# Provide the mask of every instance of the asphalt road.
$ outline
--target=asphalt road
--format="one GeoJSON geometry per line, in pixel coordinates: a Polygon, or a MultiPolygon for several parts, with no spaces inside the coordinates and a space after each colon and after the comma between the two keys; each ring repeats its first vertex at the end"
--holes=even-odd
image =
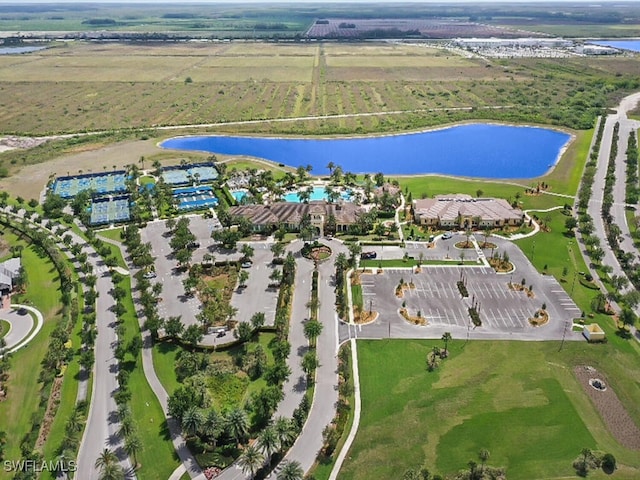
{"type": "MultiPolygon", "coordinates": [[[[323,330],[317,341],[317,351],[320,365],[316,371],[314,400],[306,422],[300,435],[283,460],[299,462],[306,473],[311,468],[323,444],[322,432],[335,416],[338,397],[337,384],[338,320],[335,308],[334,277],[335,269],[334,262],[337,254],[341,251],[347,253],[346,248],[339,241],[323,241],[332,248],[333,254],[328,261],[321,263],[319,267],[319,280],[318,285],[320,306],[319,311],[319,320],[323,325],[323,330]]],[[[276,480],[282,462],[267,479],[276,480]]]]}
{"type": "Polygon", "coordinates": [[[292,347],[287,363],[291,369],[291,374],[283,386],[284,398],[278,406],[274,417],[282,416],[291,419],[294,410],[298,407],[307,388],[306,374],[302,371],[301,362],[302,358],[308,350],[308,342],[304,334],[304,324],[309,318],[310,313],[307,305],[311,298],[311,288],[313,267],[313,262],[302,257],[299,253],[303,242],[296,241],[288,246],[287,251],[293,252],[296,258],[296,269],[294,285],[294,291],[289,331],[289,341],[292,347]]]}
{"type": "Polygon", "coordinates": [[[94,347],[95,357],[92,394],[88,417],[78,455],[78,467],[77,478],[96,480],[100,478],[99,471],[94,466],[96,460],[104,448],[109,448],[117,454],[123,468],[127,474],[127,478],[136,478],[129,460],[123,449],[123,440],[117,433],[119,429],[119,422],[117,416],[117,405],[112,395],[118,390],[117,376],[118,362],[113,354],[117,341],[115,314],[111,311],[114,301],[109,293],[113,287],[110,274],[104,271],[104,262],[91,247],[84,243],[84,249],[88,254],[88,258],[95,272],[105,272],[97,275],[96,290],[99,294],[97,299],[96,308],[97,317],[96,324],[98,332],[94,347]]]}
{"type": "MultiPolygon", "coordinates": [[[[620,140],[618,156],[616,160],[617,171],[621,168],[618,164],[624,164],[626,145],[626,140],[621,140],[630,130],[630,122],[626,117],[626,110],[632,107],[639,98],[640,94],[635,94],[622,100],[617,113],[606,116],[605,124],[592,191],[592,195],[587,210],[594,222],[594,234],[600,239],[601,245],[605,253],[601,262],[612,267],[612,274],[627,278],[612,250],[609,246],[605,231],[604,222],[601,214],[607,167],[613,139],[613,130],[616,122],[620,122],[620,140]]],[[[622,174],[617,174],[613,191],[614,199],[622,199],[623,203],[612,206],[612,213],[615,223],[620,227],[624,237],[629,236],[628,227],[624,218],[624,198],[626,175],[622,166],[622,174]]],[[[640,314],[640,306],[635,309],[636,314],[640,314]]],[[[585,258],[589,261],[585,252],[585,258]]],[[[584,243],[581,248],[585,249],[584,243]]]]}

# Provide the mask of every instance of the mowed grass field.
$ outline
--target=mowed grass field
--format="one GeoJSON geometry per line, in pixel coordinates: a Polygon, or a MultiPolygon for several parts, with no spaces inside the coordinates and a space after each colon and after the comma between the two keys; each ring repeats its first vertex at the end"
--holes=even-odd
{"type": "MultiPolygon", "coordinates": [[[[41,311],[45,319],[42,329],[27,347],[12,354],[9,376],[6,386],[8,397],[0,403],[0,429],[6,432],[7,442],[5,446],[4,459],[17,460],[21,458],[20,447],[23,438],[29,431],[32,425],[31,418],[38,408],[40,383],[38,380],[42,362],[49,344],[49,337],[54,329],[59,318],[61,305],[58,273],[50,260],[42,255],[28,242],[18,237],[10,230],[3,227],[3,238],[13,245],[23,245],[22,264],[27,273],[28,286],[25,294],[13,298],[13,303],[29,303],[41,311]]],[[[0,469],[0,479],[11,478],[10,473],[0,469]]]]}
{"type": "MultiPolygon", "coordinates": [[[[427,372],[425,359],[433,346],[443,346],[441,341],[404,340],[358,341],[358,350],[362,396],[362,415],[357,437],[338,478],[342,480],[375,478],[397,480],[406,469],[424,466],[432,472],[451,474],[465,468],[470,460],[478,462],[477,453],[483,447],[490,451],[489,465],[505,467],[508,479],[536,479],[577,478],[571,464],[582,448],[601,449],[615,454],[620,468],[614,477],[632,479],[640,475],[637,453],[618,446],[606,429],[572,371],[574,365],[590,364],[605,372],[622,356],[610,360],[603,358],[605,346],[591,346],[583,342],[572,342],[559,351],[559,342],[450,342],[450,357],[434,372],[427,372]]],[[[624,357],[624,363],[637,383],[639,373],[633,354],[624,357]]],[[[603,472],[590,474],[590,478],[608,478],[603,472]]],[[[637,395],[638,383],[631,388],[637,395]]],[[[612,388],[622,389],[619,383],[612,388]]],[[[639,420],[636,408],[635,421],[639,420]]]]}
{"type": "MultiPolygon", "coordinates": [[[[637,73],[640,60],[634,57],[598,58],[491,60],[464,57],[452,51],[416,45],[391,45],[387,43],[342,44],[194,43],[160,44],[104,44],[72,42],[55,44],[49,49],[24,55],[0,56],[0,121],[3,133],[39,134],[144,127],[384,112],[407,112],[402,114],[312,120],[304,122],[252,124],[246,127],[254,133],[331,134],[403,130],[471,118],[489,118],[516,121],[526,113],[528,121],[539,115],[541,124],[548,119],[549,108],[570,100],[576,93],[576,78],[614,80],[637,73]],[[480,109],[466,114],[445,109],[462,107],[480,109]],[[523,106],[534,108],[534,113],[522,111],[523,106]]],[[[243,131],[244,126],[229,125],[220,127],[218,131],[243,131]]]]}

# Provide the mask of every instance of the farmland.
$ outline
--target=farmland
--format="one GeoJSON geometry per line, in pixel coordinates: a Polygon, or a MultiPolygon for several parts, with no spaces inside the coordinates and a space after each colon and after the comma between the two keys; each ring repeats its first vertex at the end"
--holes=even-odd
{"type": "Polygon", "coordinates": [[[492,61],[479,58],[465,58],[451,51],[419,45],[389,43],[369,44],[280,44],[246,43],[102,44],[75,42],[55,44],[52,48],[26,55],[0,57],[0,119],[3,133],[34,135],[189,124],[209,124],[265,119],[344,115],[369,113],[373,115],[348,118],[324,118],[293,122],[219,126],[211,130],[266,133],[317,134],[361,133],[413,129],[474,118],[545,123],[579,127],[594,117],[589,105],[603,105],[637,84],[638,58],[633,56],[610,59],[573,58],[560,60],[530,59],[492,61]]]}

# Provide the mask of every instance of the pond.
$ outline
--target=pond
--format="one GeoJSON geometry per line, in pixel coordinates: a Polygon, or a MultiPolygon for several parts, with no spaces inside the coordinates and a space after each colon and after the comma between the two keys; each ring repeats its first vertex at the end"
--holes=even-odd
{"type": "Polygon", "coordinates": [[[640,39],[633,40],[600,40],[588,42],[593,44],[598,45],[610,47],[637,52],[640,52],[640,39]]]}
{"type": "Polygon", "coordinates": [[[329,173],[327,166],[330,162],[341,167],[345,172],[362,173],[381,173],[393,175],[438,174],[490,178],[534,178],[542,175],[557,163],[563,150],[570,140],[570,135],[560,131],[539,127],[486,124],[466,124],[451,127],[414,133],[364,137],[312,138],[289,138],[230,136],[179,137],[167,140],[160,145],[164,148],[256,157],[295,167],[311,165],[314,175],[324,175],[329,173]]]}

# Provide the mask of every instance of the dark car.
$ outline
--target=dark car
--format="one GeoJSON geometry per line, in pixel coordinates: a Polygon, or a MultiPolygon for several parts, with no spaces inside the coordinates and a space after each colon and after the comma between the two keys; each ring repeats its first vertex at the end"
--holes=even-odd
{"type": "Polygon", "coordinates": [[[200,248],[201,244],[200,243],[196,241],[191,241],[187,246],[187,248],[192,249],[196,249],[200,248]]]}
{"type": "Polygon", "coordinates": [[[361,259],[365,260],[370,259],[374,259],[377,257],[377,253],[374,251],[370,251],[366,252],[363,252],[361,255],[361,259]]]}

